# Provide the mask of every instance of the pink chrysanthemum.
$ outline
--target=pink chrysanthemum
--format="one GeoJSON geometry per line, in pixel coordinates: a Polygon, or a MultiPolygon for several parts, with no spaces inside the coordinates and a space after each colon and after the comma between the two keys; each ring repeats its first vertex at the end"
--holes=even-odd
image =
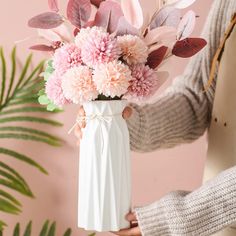
{"type": "Polygon", "coordinates": [[[129,85],[129,80],[132,79],[130,69],[124,64],[120,61],[113,61],[106,64],[102,64],[95,69],[93,77],[95,83],[99,92],[100,93],[108,97],[111,96],[109,97],[121,96],[127,92],[127,89],[129,85]]]}
{"type": "Polygon", "coordinates": [[[109,62],[115,60],[119,58],[121,52],[119,47],[115,38],[110,35],[110,34],[99,28],[98,28],[91,30],[88,37],[87,38],[86,42],[82,45],[81,50],[81,55],[83,62],[89,66],[90,67],[94,67],[100,64],[108,63],[109,62]]]}
{"type": "Polygon", "coordinates": [[[140,37],[132,35],[123,35],[125,36],[120,36],[117,38],[118,44],[120,47],[122,51],[122,56],[123,58],[129,65],[141,63],[145,63],[147,61],[148,53],[148,48],[144,42],[140,37]]]}
{"type": "Polygon", "coordinates": [[[63,92],[66,98],[72,101],[73,103],[78,104],[82,104],[82,103],[96,99],[98,95],[98,92],[92,78],[92,71],[86,66],[82,66],[81,64],[81,66],[70,68],[62,77],[62,86],[63,92]]]}
{"type": "Polygon", "coordinates": [[[72,44],[66,44],[55,51],[53,58],[53,66],[57,72],[61,75],[62,75],[69,69],[75,66],[77,66],[81,65],[82,62],[81,57],[81,51],[76,45],[71,43],[72,44]]]}
{"type": "Polygon", "coordinates": [[[56,105],[60,107],[66,104],[68,104],[71,102],[67,99],[66,99],[63,93],[61,85],[61,76],[56,72],[54,72],[49,78],[46,83],[46,93],[48,98],[56,105]]]}
{"type": "Polygon", "coordinates": [[[96,31],[106,32],[104,28],[95,26],[93,27],[81,28],[79,32],[76,36],[75,39],[75,43],[77,47],[82,48],[85,43],[89,39],[90,35],[94,34],[95,32],[96,34],[96,31]]]}
{"type": "Polygon", "coordinates": [[[129,83],[130,83],[127,94],[125,95],[128,99],[132,100],[141,101],[148,98],[154,94],[158,88],[158,78],[156,72],[148,66],[143,64],[139,64],[131,66],[131,72],[132,78],[129,83]]]}

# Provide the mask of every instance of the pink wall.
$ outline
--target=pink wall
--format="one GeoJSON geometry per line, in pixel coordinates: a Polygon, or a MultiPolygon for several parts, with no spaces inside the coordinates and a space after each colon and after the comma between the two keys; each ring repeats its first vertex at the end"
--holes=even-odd
{"type": "MultiPolygon", "coordinates": [[[[15,148],[26,154],[31,155],[50,172],[50,176],[44,176],[36,170],[19,162],[3,156],[0,158],[16,167],[28,181],[36,196],[35,200],[28,199],[24,197],[19,196],[24,205],[23,213],[19,216],[10,216],[0,213],[3,218],[8,222],[9,227],[6,231],[5,235],[11,235],[13,225],[18,221],[25,225],[28,220],[32,219],[34,223],[34,236],[38,231],[40,226],[45,219],[50,219],[58,221],[58,236],[69,226],[73,228],[73,235],[87,235],[87,232],[77,229],[76,225],[77,215],[77,189],[78,149],[75,145],[75,139],[72,135],[68,137],[67,132],[73,123],[76,115],[76,106],[71,106],[66,108],[65,112],[53,117],[66,123],[63,128],[59,129],[52,128],[51,131],[66,139],[66,143],[63,148],[54,148],[34,143],[27,144],[20,142],[5,141],[6,146],[15,148]]],[[[132,153],[133,206],[138,206],[145,205],[158,199],[166,193],[172,190],[180,189],[191,190],[197,188],[201,183],[204,161],[206,150],[206,142],[204,137],[192,144],[185,145],[169,150],[164,150],[143,154],[132,153]]],[[[32,1],[28,0],[21,1],[15,0],[9,0],[0,2],[0,43],[8,53],[15,41],[36,34],[34,30],[27,28],[27,19],[34,15],[47,9],[47,1],[37,0],[32,1]]],[[[200,17],[197,21],[198,23],[194,35],[198,35],[200,32],[210,7],[212,0],[198,0],[193,7],[200,17]]],[[[168,65],[171,69],[171,78],[183,72],[187,60],[178,60],[177,67],[174,59],[168,65]]],[[[22,59],[29,52],[27,48],[27,43],[21,43],[18,48],[18,53],[22,59]]],[[[142,0],[147,8],[153,9],[154,0],[142,0]]],[[[35,61],[41,58],[42,54],[35,55],[35,61]]],[[[61,4],[65,5],[66,1],[61,0],[61,4]]],[[[103,233],[102,235],[107,235],[110,233],[103,233]]]]}

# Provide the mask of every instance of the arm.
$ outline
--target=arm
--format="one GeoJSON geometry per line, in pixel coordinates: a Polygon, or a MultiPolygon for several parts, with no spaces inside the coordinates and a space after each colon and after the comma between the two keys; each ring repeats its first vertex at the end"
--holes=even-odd
{"type": "Polygon", "coordinates": [[[204,236],[211,235],[216,232],[219,231],[235,222],[236,220],[236,166],[223,172],[215,178],[205,184],[200,188],[191,193],[189,193],[179,191],[168,194],[160,200],[148,206],[141,208],[136,208],[135,211],[142,234],[146,236],[159,236],[180,235],[184,236],[191,235],[199,235],[204,236]]]}
{"type": "Polygon", "coordinates": [[[228,24],[235,7],[233,1],[227,1],[215,0],[208,17],[203,33],[203,37],[208,41],[207,47],[191,60],[186,69],[183,75],[176,78],[172,86],[153,104],[142,107],[132,105],[134,112],[133,116],[128,121],[128,125],[130,133],[131,149],[135,151],[139,151],[143,152],[152,151],[159,148],[171,147],[181,143],[191,142],[203,134],[209,124],[213,101],[216,81],[214,81],[211,88],[205,93],[203,93],[204,86],[208,81],[212,59],[223,35],[225,28],[228,24]]]}

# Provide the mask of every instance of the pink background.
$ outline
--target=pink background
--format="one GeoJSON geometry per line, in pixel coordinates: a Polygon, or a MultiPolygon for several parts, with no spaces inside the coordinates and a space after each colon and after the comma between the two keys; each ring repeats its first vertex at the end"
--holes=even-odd
{"type": "MultiPolygon", "coordinates": [[[[1,212],[0,218],[6,220],[9,226],[4,235],[12,235],[13,226],[17,222],[21,222],[24,227],[29,220],[33,220],[34,230],[34,235],[38,235],[39,229],[45,219],[57,220],[57,236],[61,235],[67,227],[73,228],[73,235],[86,235],[89,233],[78,229],[76,225],[77,217],[77,186],[78,164],[79,158],[78,153],[78,149],[75,145],[76,140],[72,135],[68,137],[67,132],[73,123],[75,118],[77,106],[71,106],[66,108],[65,112],[59,115],[50,116],[64,122],[64,127],[59,129],[51,128],[51,131],[66,139],[66,144],[61,148],[55,148],[41,144],[20,142],[11,140],[2,142],[8,147],[13,147],[28,155],[32,156],[48,170],[51,175],[45,176],[29,166],[5,156],[1,156],[1,159],[16,167],[29,183],[37,199],[29,199],[16,194],[23,203],[23,213],[18,216],[12,216],[6,215],[1,212]]],[[[141,206],[153,202],[168,192],[177,189],[192,190],[198,187],[201,183],[206,151],[206,141],[204,137],[191,144],[184,145],[168,150],[163,150],[144,154],[132,153],[132,182],[133,206],[141,206]]],[[[36,34],[35,30],[27,28],[27,19],[47,9],[47,0],[26,0],[22,1],[14,0],[8,0],[0,2],[0,43],[8,54],[14,43],[16,41],[36,34]]],[[[192,7],[200,17],[197,21],[197,26],[193,35],[199,35],[209,10],[212,0],[198,0],[192,7]]],[[[168,65],[171,69],[171,78],[182,73],[188,60],[181,59],[177,62],[173,59],[168,65]]],[[[30,42],[18,44],[18,56],[23,59],[29,52],[28,47],[30,42]]],[[[150,0],[142,0],[145,8],[150,9],[154,9],[154,4],[158,1],[150,0]]],[[[44,57],[39,53],[35,53],[34,62],[44,57]]],[[[65,6],[66,1],[60,0],[61,5],[65,6]]],[[[101,235],[109,235],[109,233],[102,233],[101,235]]],[[[43,128],[48,130],[48,126],[43,128]]]]}

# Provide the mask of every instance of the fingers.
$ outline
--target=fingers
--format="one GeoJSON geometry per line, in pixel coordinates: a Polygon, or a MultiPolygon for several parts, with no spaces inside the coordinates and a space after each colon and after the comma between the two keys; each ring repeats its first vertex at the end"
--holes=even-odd
{"type": "Polygon", "coordinates": [[[133,227],[135,228],[123,229],[121,230],[116,232],[112,231],[111,232],[117,235],[122,236],[141,236],[141,232],[139,227],[133,227]]]}
{"type": "Polygon", "coordinates": [[[127,214],[125,218],[126,218],[127,221],[137,221],[137,218],[134,212],[131,212],[127,214]]]}
{"type": "Polygon", "coordinates": [[[124,119],[128,119],[132,114],[132,108],[127,106],[126,108],[125,106],[125,110],[124,108],[122,115],[124,119]]]}
{"type": "MultiPolygon", "coordinates": [[[[77,116],[79,117],[83,117],[87,114],[85,114],[85,111],[82,105],[79,109],[78,114],[77,116]]],[[[83,128],[85,128],[86,124],[86,122],[85,121],[81,121],[80,123],[80,127],[83,128]]]]}

